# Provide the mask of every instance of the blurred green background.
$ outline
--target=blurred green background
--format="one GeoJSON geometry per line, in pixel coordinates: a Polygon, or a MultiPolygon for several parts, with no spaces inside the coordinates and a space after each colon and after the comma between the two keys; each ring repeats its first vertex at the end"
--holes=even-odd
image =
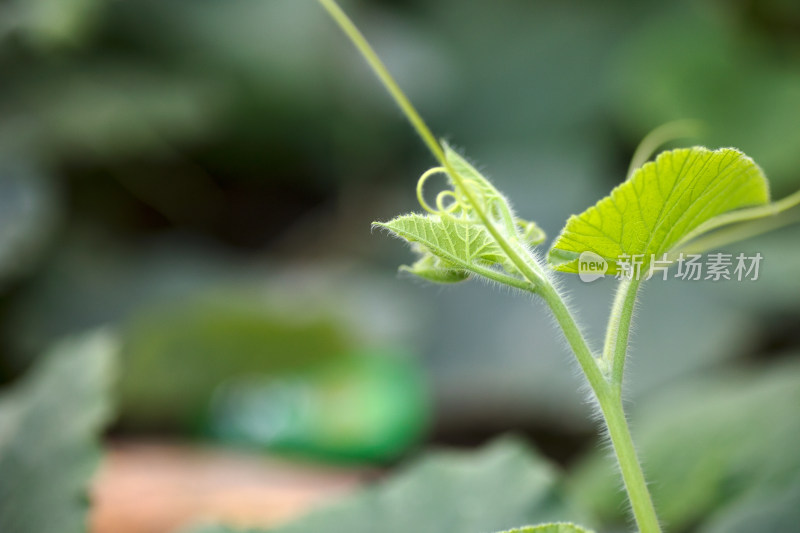
{"type": "MultiPolygon", "coordinates": [[[[433,161],[362,61],[316,2],[295,0],[135,0],[3,0],[0,4],[0,380],[11,383],[57,338],[106,324],[121,332],[124,353],[115,433],[200,436],[333,458],[388,461],[427,443],[474,445],[509,429],[529,436],[550,458],[567,465],[595,449],[593,422],[575,368],[542,305],[471,282],[441,289],[397,274],[396,267],[411,259],[408,249],[370,228],[370,222],[415,209],[414,183],[433,161]]],[[[791,0],[663,2],[399,1],[342,2],[435,131],[465,151],[513,201],[518,212],[555,236],[569,215],[583,211],[623,179],[633,148],[648,131],[670,120],[693,118],[705,122],[704,134],[681,143],[739,147],[763,166],[776,199],[800,188],[800,4],[791,0]]],[[[796,374],[800,343],[800,231],[795,227],[736,245],[731,249],[765,256],[758,282],[653,283],[643,293],[628,380],[634,420],[647,420],[647,409],[691,381],[743,373],[757,377],[781,364],[796,374]]],[[[609,279],[590,285],[564,279],[583,323],[599,345],[613,284],[609,279]]],[[[800,470],[796,440],[778,440],[773,451],[800,470]]],[[[688,446],[676,430],[671,447],[688,446]]]]}

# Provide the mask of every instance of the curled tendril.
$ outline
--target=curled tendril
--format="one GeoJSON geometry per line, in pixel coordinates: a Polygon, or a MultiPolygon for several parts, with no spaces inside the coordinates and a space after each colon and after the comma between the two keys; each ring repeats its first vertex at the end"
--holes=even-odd
{"type": "MultiPolygon", "coordinates": [[[[475,210],[462,190],[458,187],[441,191],[437,194],[434,208],[424,199],[424,187],[429,178],[440,173],[448,177],[445,167],[434,167],[422,174],[418,181],[416,191],[419,204],[426,211],[434,215],[448,218],[457,222],[470,223],[476,222],[472,216],[475,210]]],[[[482,203],[486,202],[485,194],[478,184],[468,179],[464,179],[464,185],[470,188],[473,195],[482,203]]]]}
{"type": "Polygon", "coordinates": [[[451,214],[461,208],[459,200],[454,191],[450,190],[444,190],[439,193],[436,198],[436,204],[438,211],[451,214]],[[448,199],[452,199],[450,203],[446,205],[445,203],[448,199]]]}
{"type": "Polygon", "coordinates": [[[424,198],[424,183],[432,176],[438,174],[443,174],[447,175],[445,167],[434,167],[422,174],[418,181],[416,190],[418,202],[424,210],[432,214],[439,214],[439,211],[431,208],[424,198]]]}
{"type": "Polygon", "coordinates": [[[416,191],[419,203],[424,210],[431,214],[455,223],[468,225],[482,222],[475,205],[470,201],[469,196],[479,205],[491,222],[496,224],[506,235],[528,245],[535,246],[541,244],[545,238],[545,234],[535,223],[516,218],[513,214],[504,197],[487,181],[479,175],[475,177],[461,175],[461,183],[455,184],[444,167],[438,166],[427,170],[418,180],[416,191]],[[451,187],[437,193],[433,207],[425,200],[424,189],[428,179],[437,174],[445,175],[451,187]]]}

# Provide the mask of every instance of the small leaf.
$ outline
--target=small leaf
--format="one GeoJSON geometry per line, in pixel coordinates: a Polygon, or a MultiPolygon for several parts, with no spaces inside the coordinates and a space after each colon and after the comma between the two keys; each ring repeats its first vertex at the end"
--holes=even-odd
{"type": "Polygon", "coordinates": [[[529,526],[505,531],[500,533],[593,533],[592,531],[571,523],[560,522],[560,523],[541,524],[534,526],[529,526]]]}
{"type": "Polygon", "coordinates": [[[546,233],[534,222],[517,218],[516,221],[520,231],[521,241],[522,242],[530,246],[536,246],[542,244],[546,238],[546,233]]]}
{"type": "Polygon", "coordinates": [[[98,434],[109,417],[109,390],[114,372],[115,343],[106,333],[94,333],[59,345],[36,366],[32,373],[0,399],[0,532],[33,533],[51,532],[78,533],[86,530],[88,503],[88,484],[100,457],[98,434]]]}
{"type": "Polygon", "coordinates": [[[577,259],[582,252],[591,251],[605,259],[609,265],[609,274],[617,273],[617,259],[621,256],[642,255],[642,268],[646,268],[652,256],[661,257],[701,224],[721,214],[744,207],[767,204],[769,198],[768,183],[760,168],[748,157],[737,150],[728,148],[713,151],[700,147],[663,152],[655,161],[646,164],[635,172],[631,179],[615,188],[611,194],[580,215],[571,217],[549,253],[548,260],[555,270],[578,273],[577,259]]]}
{"type": "MultiPolygon", "coordinates": [[[[423,251],[432,254],[444,262],[436,266],[440,268],[460,269],[462,271],[474,271],[475,266],[489,266],[503,262],[505,258],[502,251],[493,240],[486,229],[478,224],[456,219],[451,216],[409,214],[400,216],[386,223],[375,222],[374,225],[384,228],[410,242],[420,245],[423,251]]],[[[423,257],[424,264],[405,268],[414,273],[422,272],[430,275],[432,265],[423,257]]],[[[450,278],[453,274],[448,274],[443,277],[450,278]]]]}
{"type": "Polygon", "coordinates": [[[468,279],[469,275],[465,270],[452,267],[436,256],[428,252],[419,245],[415,250],[422,257],[410,266],[401,266],[399,270],[408,272],[435,283],[456,283],[468,279]]]}

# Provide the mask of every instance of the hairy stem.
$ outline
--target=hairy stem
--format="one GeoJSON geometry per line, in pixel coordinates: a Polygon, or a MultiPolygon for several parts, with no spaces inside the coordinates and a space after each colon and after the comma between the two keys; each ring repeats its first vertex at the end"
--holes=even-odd
{"type": "Polygon", "coordinates": [[[641,281],[637,279],[620,281],[610,315],[606,332],[603,356],[606,368],[610,369],[609,379],[613,387],[621,388],[623,379],[625,361],[627,353],[629,334],[637,296],[641,281]]]}
{"type": "Polygon", "coordinates": [[[609,384],[600,368],[572,314],[561,296],[552,285],[548,283],[537,288],[536,292],[546,301],[565,336],[595,395],[599,398],[600,394],[609,392],[609,384]]]}
{"type": "MultiPolygon", "coordinates": [[[[465,186],[464,179],[453,168],[432,133],[364,37],[334,0],[319,0],[364,57],[435,157],[444,168],[472,206],[483,224],[525,280],[518,279],[490,269],[480,273],[491,280],[535,293],[547,302],[573,351],[598,401],[612,440],[637,523],[642,533],[655,533],[659,531],[656,515],[638,462],[622,408],[619,388],[609,381],[588,346],[583,335],[563,299],[545,274],[542,268],[525,247],[514,241],[507,240],[487,215],[469,187],[465,186]]],[[[627,347],[627,327],[623,335],[627,347]]]]}
{"type": "Polygon", "coordinates": [[[456,172],[429,128],[405,95],[371,46],[361,33],[334,0],[319,0],[323,7],[327,10],[365,59],[435,157],[446,170],[461,191],[493,238],[526,280],[534,285],[539,285],[545,276],[541,269],[528,252],[506,240],[487,215],[470,188],[466,186],[462,176],[456,172]]]}
{"type": "Polygon", "coordinates": [[[621,280],[617,290],[607,326],[603,357],[606,368],[611,369],[607,379],[609,390],[596,391],[599,405],[607,426],[636,522],[642,533],[660,532],[660,528],[654,506],[646,484],[645,478],[637,457],[621,400],[625,360],[627,356],[630,329],[641,279],[621,280]]]}
{"type": "Polygon", "coordinates": [[[615,392],[602,391],[598,396],[598,400],[620,468],[623,480],[637,525],[641,533],[660,533],[661,530],[645,478],[637,457],[628,425],[626,420],[620,395],[615,392]]]}
{"type": "MultiPolygon", "coordinates": [[[[553,287],[549,284],[544,288],[540,288],[536,291],[546,300],[551,309],[589,382],[597,400],[612,443],[636,522],[641,533],[659,533],[660,529],[657,517],[640,464],[637,457],[630,432],[625,417],[621,400],[621,381],[615,381],[616,370],[606,377],[600,369],[572,315],[563,300],[553,287]]],[[[620,377],[622,372],[622,361],[626,355],[627,341],[633,306],[639,282],[635,281],[619,292],[625,295],[618,306],[615,301],[615,309],[620,306],[621,312],[612,313],[608,331],[614,331],[615,349],[613,353],[620,357],[619,370],[620,377]],[[612,318],[617,313],[618,319],[612,318]]]]}
{"type": "Polygon", "coordinates": [[[474,264],[470,266],[474,272],[494,282],[528,292],[535,292],[535,288],[529,281],[515,277],[510,276],[506,274],[493,269],[474,264]]]}

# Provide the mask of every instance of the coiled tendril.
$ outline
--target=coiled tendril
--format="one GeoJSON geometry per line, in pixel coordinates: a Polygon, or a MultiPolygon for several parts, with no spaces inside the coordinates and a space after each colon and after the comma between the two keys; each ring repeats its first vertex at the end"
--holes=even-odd
{"type": "MultiPolygon", "coordinates": [[[[429,213],[462,224],[473,224],[482,222],[476,211],[475,207],[469,200],[461,187],[455,185],[444,167],[438,166],[430,169],[421,175],[418,181],[416,190],[418,202],[423,209],[429,213]],[[447,178],[451,188],[439,192],[435,198],[434,207],[425,200],[424,193],[425,184],[431,177],[441,173],[447,178]]],[[[462,176],[461,181],[464,187],[469,187],[472,196],[493,223],[498,223],[508,237],[517,237],[516,228],[518,224],[523,227],[530,223],[519,220],[515,223],[514,218],[505,198],[487,181],[482,181],[462,176]]]]}
{"type": "MultiPolygon", "coordinates": [[[[483,224],[474,206],[459,185],[456,185],[444,167],[438,166],[430,169],[421,175],[417,183],[416,192],[419,204],[427,212],[456,223],[465,224],[483,224]],[[440,191],[435,198],[433,207],[425,200],[424,189],[427,182],[431,177],[441,174],[446,177],[451,188],[440,191]]],[[[490,222],[495,223],[507,237],[517,239],[521,242],[533,246],[540,244],[545,238],[544,232],[534,223],[515,217],[506,199],[484,178],[470,168],[473,173],[461,174],[461,184],[469,188],[472,198],[480,205],[490,222]]]]}

